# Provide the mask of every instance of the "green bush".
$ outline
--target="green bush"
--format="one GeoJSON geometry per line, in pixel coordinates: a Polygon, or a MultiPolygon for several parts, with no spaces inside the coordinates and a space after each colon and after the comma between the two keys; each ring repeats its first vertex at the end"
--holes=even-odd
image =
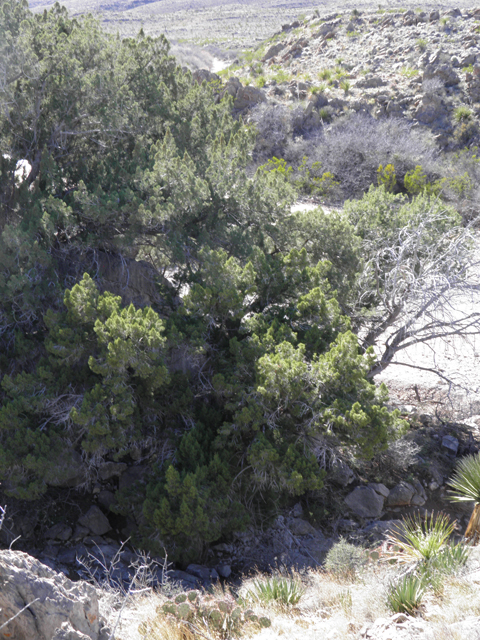
{"type": "Polygon", "coordinates": [[[364,568],[368,560],[367,554],[365,549],[352,544],[341,537],[329,550],[326,556],[324,565],[326,570],[341,578],[352,578],[360,571],[364,568]]]}

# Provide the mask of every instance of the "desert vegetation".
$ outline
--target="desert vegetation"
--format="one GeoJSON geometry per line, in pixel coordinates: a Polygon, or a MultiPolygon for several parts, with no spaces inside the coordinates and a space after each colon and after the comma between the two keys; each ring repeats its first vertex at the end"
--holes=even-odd
{"type": "MultiPolygon", "coordinates": [[[[42,13],[32,13],[24,0],[7,0],[0,8],[0,474],[2,500],[24,510],[64,489],[70,503],[109,493],[95,516],[106,532],[114,518],[118,537],[128,531],[132,544],[182,566],[207,561],[213,548],[271,526],[292,538],[282,514],[303,513],[300,536],[333,526],[331,544],[312,558],[318,568],[295,572],[278,564],[274,573],[257,573],[230,588],[219,583],[210,594],[163,578],[155,595],[115,600],[115,628],[131,602],[149,614],[118,633],[146,638],[311,637],[326,624],[336,638],[367,636],[376,618],[389,616],[388,627],[420,612],[439,635],[453,633],[451,626],[480,613],[474,577],[477,553],[458,539],[459,526],[444,513],[413,513],[390,528],[383,544],[338,536],[338,526],[353,532],[357,525],[346,520],[344,499],[350,479],[338,482],[338,468],[377,487],[368,489],[383,506],[390,486],[406,478],[418,499],[425,488],[411,474],[425,470],[432,449],[429,419],[391,405],[387,387],[375,381],[401,350],[415,344],[479,334],[479,312],[458,313],[460,297],[477,294],[476,239],[479,161],[476,146],[476,110],[465,104],[448,103],[453,123],[447,148],[429,131],[394,113],[348,109],[337,100],[359,96],[344,57],[294,80],[295,103],[265,99],[264,92],[293,83],[292,65],[265,64],[265,54],[282,39],[277,34],[218,77],[193,73],[178,64],[165,37],[140,33],[123,39],[105,32],[92,15],[72,17],[58,3],[42,13]],[[292,207],[299,198],[309,198],[310,208],[292,207]]],[[[462,459],[450,482],[454,500],[475,502],[466,537],[473,543],[479,538],[479,456],[462,459]]],[[[426,76],[421,87],[428,100],[446,86],[426,76]]],[[[311,17],[327,43],[336,36],[318,15],[311,17]]],[[[441,484],[453,467],[459,440],[452,458],[443,451],[441,484]]],[[[285,28],[291,38],[303,37],[309,19],[285,28]]],[[[62,524],[63,515],[45,508],[48,526],[62,524]]],[[[396,73],[409,82],[420,73],[408,66],[396,73]]],[[[359,21],[344,37],[355,41],[364,25],[359,21]]],[[[423,55],[429,44],[418,36],[414,51],[423,55]]],[[[94,529],[52,535],[83,538],[94,529]]],[[[455,381],[436,371],[451,386],[455,381]]]]}

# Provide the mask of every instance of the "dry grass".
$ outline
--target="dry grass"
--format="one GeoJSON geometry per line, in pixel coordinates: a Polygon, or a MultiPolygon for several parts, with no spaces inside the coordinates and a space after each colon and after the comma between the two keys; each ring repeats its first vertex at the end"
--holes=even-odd
{"type": "MultiPolygon", "coordinates": [[[[400,570],[399,566],[381,562],[373,562],[355,577],[342,578],[321,569],[308,571],[305,575],[292,574],[292,579],[301,580],[305,592],[296,606],[283,606],[275,601],[259,603],[245,600],[245,596],[252,588],[254,581],[266,580],[267,576],[261,574],[245,580],[239,590],[239,596],[245,607],[251,607],[258,616],[266,616],[272,620],[272,627],[260,629],[246,625],[242,633],[244,638],[263,640],[286,638],[290,640],[313,640],[321,637],[326,639],[349,640],[357,636],[362,627],[380,618],[388,618],[392,613],[387,607],[386,596],[390,584],[400,570]]],[[[478,567],[480,560],[480,549],[473,549],[464,577],[447,577],[440,596],[428,591],[421,608],[420,615],[437,640],[456,640],[458,632],[448,626],[468,618],[480,616],[480,571],[478,567]]],[[[206,627],[188,627],[172,621],[156,611],[167,599],[161,594],[153,592],[134,601],[125,609],[116,640],[196,640],[202,638],[219,640],[223,636],[206,627]]],[[[117,612],[110,611],[110,620],[115,620],[117,612]]]]}

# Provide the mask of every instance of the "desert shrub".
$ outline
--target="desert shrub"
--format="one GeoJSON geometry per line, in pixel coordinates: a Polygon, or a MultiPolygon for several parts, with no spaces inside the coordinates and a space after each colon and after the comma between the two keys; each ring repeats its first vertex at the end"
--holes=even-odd
{"type": "Polygon", "coordinates": [[[454,131],[454,137],[458,144],[467,146],[472,144],[477,141],[479,133],[479,129],[478,124],[470,119],[463,118],[459,122],[454,131]]]}
{"type": "Polygon", "coordinates": [[[457,123],[465,122],[472,120],[473,116],[471,109],[465,105],[460,105],[455,109],[454,114],[454,118],[457,123]]]}
{"type": "Polygon", "coordinates": [[[324,566],[326,570],[332,573],[336,576],[343,579],[352,578],[367,564],[368,558],[365,549],[348,542],[341,537],[329,550],[326,556],[324,566]]]}
{"type": "Polygon", "coordinates": [[[289,163],[295,165],[294,157],[300,154],[307,156],[311,162],[319,162],[325,171],[330,171],[338,181],[345,197],[359,196],[373,184],[377,184],[377,171],[379,164],[384,166],[390,163],[394,163],[397,179],[402,180],[407,171],[414,169],[416,165],[421,164],[428,177],[435,170],[436,156],[433,142],[429,134],[412,129],[409,124],[402,120],[393,118],[380,120],[361,115],[353,115],[336,121],[328,128],[311,132],[300,141],[296,141],[287,148],[283,154],[289,163]]]}
{"type": "Polygon", "coordinates": [[[257,137],[255,147],[255,156],[257,160],[261,162],[274,156],[279,157],[283,157],[283,151],[289,137],[292,133],[293,127],[291,115],[291,111],[285,105],[276,105],[260,104],[253,108],[250,117],[250,121],[255,124],[257,131],[257,137]]]}
{"type": "Polygon", "coordinates": [[[383,186],[386,191],[393,193],[397,185],[397,181],[396,176],[395,169],[393,164],[389,163],[384,167],[380,164],[377,170],[377,181],[379,186],[383,186]]]}

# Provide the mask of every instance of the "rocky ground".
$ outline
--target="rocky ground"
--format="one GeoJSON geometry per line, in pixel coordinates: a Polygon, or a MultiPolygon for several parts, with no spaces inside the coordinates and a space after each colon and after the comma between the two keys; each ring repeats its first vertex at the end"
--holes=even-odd
{"type": "Polygon", "coordinates": [[[444,147],[453,142],[467,143],[474,133],[477,118],[480,113],[480,66],[476,65],[480,50],[480,9],[458,9],[423,11],[380,9],[374,12],[334,13],[320,18],[314,15],[291,23],[256,50],[248,64],[233,65],[223,75],[237,78],[260,89],[268,100],[287,103],[303,102],[310,126],[321,120],[325,122],[349,112],[367,112],[378,118],[384,116],[404,118],[416,126],[429,128],[434,134],[438,145],[444,147]]]}

